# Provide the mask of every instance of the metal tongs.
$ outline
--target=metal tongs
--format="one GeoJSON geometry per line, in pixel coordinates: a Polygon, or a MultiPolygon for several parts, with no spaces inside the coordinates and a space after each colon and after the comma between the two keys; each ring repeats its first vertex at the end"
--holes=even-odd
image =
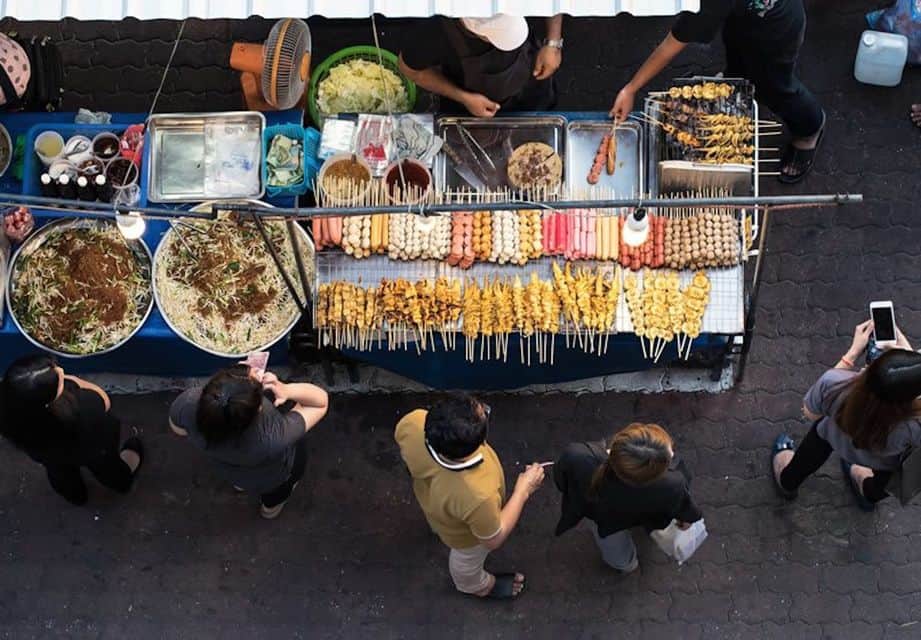
{"type": "Polygon", "coordinates": [[[496,165],[485,150],[468,129],[458,123],[456,127],[464,147],[475,163],[477,168],[487,184],[493,186],[497,184],[498,180],[498,171],[496,165]]]}

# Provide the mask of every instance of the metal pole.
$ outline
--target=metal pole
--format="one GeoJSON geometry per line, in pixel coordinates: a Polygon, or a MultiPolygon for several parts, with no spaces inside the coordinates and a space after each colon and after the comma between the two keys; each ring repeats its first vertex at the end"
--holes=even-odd
{"type": "Polygon", "coordinates": [[[245,203],[216,203],[212,205],[213,209],[257,214],[262,217],[281,217],[299,219],[327,217],[344,217],[399,213],[412,213],[424,215],[436,213],[464,212],[472,210],[486,211],[523,210],[541,208],[558,211],[576,209],[639,208],[662,209],[688,207],[720,207],[733,209],[771,206],[794,207],[822,206],[858,203],[863,201],[863,194],[836,194],[832,195],[807,195],[787,196],[651,199],[639,198],[600,200],[571,200],[544,202],[535,202],[519,200],[504,202],[462,203],[434,203],[411,206],[395,205],[347,207],[281,208],[264,209],[245,203]]]}
{"type": "Polygon", "coordinates": [[[539,208],[552,210],[630,208],[663,209],[685,207],[720,207],[732,209],[769,206],[778,207],[800,207],[838,205],[863,202],[862,194],[804,195],[789,196],[653,199],[639,198],[596,200],[566,200],[546,202],[515,200],[506,202],[458,203],[435,203],[412,206],[400,205],[369,206],[365,207],[265,208],[243,203],[214,203],[211,212],[196,212],[180,209],[165,209],[94,202],[82,202],[77,206],[73,200],[16,194],[0,193],[0,205],[30,205],[54,211],[66,212],[85,217],[107,217],[134,212],[148,219],[200,218],[214,220],[218,211],[231,211],[250,214],[264,218],[306,219],[324,217],[343,217],[395,213],[415,213],[425,215],[437,213],[465,212],[474,209],[481,211],[525,210],[539,208]]]}
{"type": "Polygon", "coordinates": [[[136,212],[146,219],[158,219],[169,220],[177,218],[195,218],[211,220],[216,219],[216,214],[212,212],[195,212],[178,209],[163,209],[98,202],[79,201],[57,198],[51,198],[18,194],[0,193],[0,206],[33,206],[51,211],[72,213],[78,216],[90,218],[113,218],[117,215],[123,215],[136,212]]]}
{"type": "Polygon", "coordinates": [[[767,249],[767,236],[770,228],[771,216],[770,208],[764,208],[761,223],[758,254],[755,264],[752,283],[752,289],[746,307],[742,349],[739,361],[739,367],[735,377],[737,385],[743,379],[755,327],[755,313],[762,280],[761,276],[767,249]]]}

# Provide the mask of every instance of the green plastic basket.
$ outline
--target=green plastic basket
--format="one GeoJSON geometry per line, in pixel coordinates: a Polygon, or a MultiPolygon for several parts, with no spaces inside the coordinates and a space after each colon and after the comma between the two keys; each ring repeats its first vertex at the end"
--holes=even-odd
{"type": "Polygon", "coordinates": [[[308,105],[310,116],[318,128],[322,131],[323,120],[317,106],[317,93],[319,83],[326,78],[331,68],[337,65],[353,59],[362,59],[377,63],[382,59],[384,66],[389,68],[402,79],[407,93],[409,109],[413,110],[417,96],[415,84],[403,75],[399,70],[398,57],[393,53],[384,49],[380,49],[380,59],[378,55],[378,50],[372,46],[353,46],[339,50],[328,57],[316,67],[311,75],[308,92],[308,105]]]}

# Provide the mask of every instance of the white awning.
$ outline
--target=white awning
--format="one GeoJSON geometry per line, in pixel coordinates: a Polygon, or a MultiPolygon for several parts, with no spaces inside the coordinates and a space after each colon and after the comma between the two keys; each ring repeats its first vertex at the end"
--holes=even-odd
{"type": "Polygon", "coordinates": [[[673,15],[684,10],[699,11],[700,0],[0,0],[0,16],[11,17],[21,20],[58,20],[66,16],[84,20],[119,20],[129,16],[140,19],[227,18],[245,18],[255,15],[269,18],[323,16],[333,18],[363,18],[378,13],[391,17],[420,17],[438,14],[461,17],[474,17],[505,13],[515,15],[544,16],[562,13],[578,16],[609,16],[625,12],[638,16],[654,16],[673,15]]]}

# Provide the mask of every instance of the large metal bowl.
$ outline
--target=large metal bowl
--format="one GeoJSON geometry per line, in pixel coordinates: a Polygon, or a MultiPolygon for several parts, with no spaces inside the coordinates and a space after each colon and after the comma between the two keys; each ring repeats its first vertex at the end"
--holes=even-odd
{"type": "MultiPolygon", "coordinates": [[[[77,354],[60,351],[39,341],[27,332],[25,328],[21,325],[14,309],[13,300],[16,294],[15,285],[17,278],[17,271],[22,259],[32,255],[53,233],[72,228],[99,228],[116,225],[114,221],[98,219],[63,219],[48,223],[30,235],[15,253],[10,263],[6,287],[6,302],[10,316],[17,328],[33,345],[63,358],[77,359],[104,354],[116,350],[137,334],[146,321],[153,307],[154,295],[149,296],[147,307],[136,327],[122,340],[103,350],[87,354],[77,354]]],[[[149,249],[142,239],[126,241],[135,254],[144,260],[152,277],[153,271],[153,260],[149,249]]]]}
{"type": "Polygon", "coordinates": [[[14,151],[14,149],[11,137],[6,127],[0,124],[0,176],[3,176],[11,164],[14,151]]]}
{"type": "MultiPolygon", "coordinates": [[[[163,236],[154,255],[152,270],[153,292],[160,313],[166,323],[175,334],[190,344],[210,354],[224,358],[241,358],[253,352],[267,350],[287,335],[300,319],[300,313],[294,313],[292,319],[280,333],[269,341],[246,352],[240,353],[221,352],[201,345],[181,331],[172,321],[164,310],[164,306],[160,298],[157,282],[157,265],[160,261],[163,247],[167,246],[167,241],[175,231],[171,228],[163,236]]],[[[308,290],[312,290],[315,280],[315,252],[313,243],[304,229],[300,225],[294,224],[297,231],[299,243],[305,251],[304,260],[305,268],[308,273],[308,290]]],[[[197,212],[210,212],[213,204],[224,204],[228,203],[247,204],[268,208],[273,208],[270,204],[254,200],[222,200],[204,202],[193,207],[190,211],[197,212]]]]}

